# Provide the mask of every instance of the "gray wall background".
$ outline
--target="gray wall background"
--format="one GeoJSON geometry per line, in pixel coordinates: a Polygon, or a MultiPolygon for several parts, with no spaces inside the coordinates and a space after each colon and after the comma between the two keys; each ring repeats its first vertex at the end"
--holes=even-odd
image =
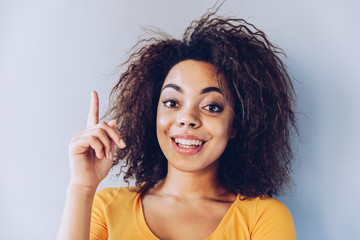
{"type": "MultiPolygon", "coordinates": [[[[54,239],[60,222],[69,177],[67,148],[70,138],[85,127],[91,89],[99,91],[102,114],[106,109],[109,93],[119,74],[117,66],[125,60],[125,54],[143,32],[140,26],[155,26],[176,36],[180,35],[191,20],[199,18],[215,1],[206,0],[196,1],[137,0],[131,1],[68,1],[39,0],[29,1],[8,1],[0,0],[0,217],[0,239],[54,239]]],[[[228,0],[221,9],[219,13],[245,18],[267,33],[270,39],[287,52],[290,72],[297,80],[299,122],[301,141],[295,145],[297,155],[294,167],[294,187],[285,195],[280,197],[292,212],[296,227],[298,239],[359,239],[360,193],[359,187],[360,149],[360,106],[359,59],[360,53],[359,2],[355,0],[319,0],[315,1],[267,0],[228,0]]],[[[100,187],[123,185],[122,181],[112,179],[113,171],[100,187]]]]}

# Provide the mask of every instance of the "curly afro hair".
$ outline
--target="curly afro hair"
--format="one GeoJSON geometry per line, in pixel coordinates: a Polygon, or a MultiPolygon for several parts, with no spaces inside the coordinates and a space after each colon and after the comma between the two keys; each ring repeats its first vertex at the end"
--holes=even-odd
{"type": "Polygon", "coordinates": [[[295,94],[291,79],[280,56],[285,56],[283,51],[271,43],[263,32],[243,19],[220,17],[215,11],[204,14],[199,20],[193,21],[184,33],[182,39],[175,39],[159,31],[153,37],[139,41],[132,49],[129,59],[124,63],[127,68],[111,92],[110,106],[105,116],[117,120],[120,133],[127,145],[126,149],[116,149],[114,165],[120,164],[120,174],[124,172],[124,181],[128,183],[130,179],[135,179],[135,183],[140,189],[152,187],[167,176],[167,161],[161,150],[156,137],[156,122],[157,106],[162,86],[167,74],[174,65],[184,60],[191,59],[211,63],[224,78],[234,100],[234,126],[237,130],[236,137],[231,139],[219,160],[218,181],[227,191],[247,198],[276,195],[288,181],[293,157],[290,140],[293,130],[297,130],[294,109],[295,94]]]}

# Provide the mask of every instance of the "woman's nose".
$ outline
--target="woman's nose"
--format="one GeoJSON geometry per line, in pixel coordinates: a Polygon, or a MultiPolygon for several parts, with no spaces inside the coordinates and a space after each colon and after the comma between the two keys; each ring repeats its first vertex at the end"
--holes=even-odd
{"type": "Polygon", "coordinates": [[[178,113],[178,117],[177,122],[178,126],[183,127],[197,128],[201,126],[201,122],[198,116],[198,113],[193,109],[189,107],[190,108],[185,108],[181,111],[178,113]]]}

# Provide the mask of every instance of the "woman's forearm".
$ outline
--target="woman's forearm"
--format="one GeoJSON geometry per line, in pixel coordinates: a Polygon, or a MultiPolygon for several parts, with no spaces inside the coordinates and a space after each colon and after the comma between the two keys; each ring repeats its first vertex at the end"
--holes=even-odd
{"type": "Polygon", "coordinates": [[[90,228],[91,210],[94,196],[97,188],[89,188],[78,186],[74,186],[70,185],[67,190],[66,199],[64,210],[60,227],[57,238],[57,240],[70,240],[74,239],[78,240],[83,239],[89,240],[90,228]]]}

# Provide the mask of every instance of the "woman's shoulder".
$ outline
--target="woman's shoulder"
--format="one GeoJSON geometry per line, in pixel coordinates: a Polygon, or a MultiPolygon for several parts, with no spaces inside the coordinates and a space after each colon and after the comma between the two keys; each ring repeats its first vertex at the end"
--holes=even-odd
{"type": "Polygon", "coordinates": [[[142,239],[142,233],[138,226],[138,222],[141,206],[141,202],[139,200],[141,193],[137,188],[120,187],[118,188],[106,188],[98,190],[96,194],[93,202],[91,218],[91,232],[92,236],[97,236],[93,239],[108,239],[111,234],[111,239],[142,239]]]}
{"type": "MultiPolygon", "coordinates": [[[[260,197],[242,200],[239,197],[236,201],[236,209],[247,220],[252,233],[256,235],[261,235],[265,232],[267,232],[279,237],[278,239],[295,239],[295,229],[292,216],[289,210],[284,203],[277,199],[265,196],[267,197],[260,197]],[[287,236],[289,238],[283,238],[283,236],[287,236]]],[[[277,239],[275,238],[268,238],[271,239],[277,239]]]]}
{"type": "Polygon", "coordinates": [[[100,202],[102,203],[103,207],[107,207],[111,204],[123,204],[126,202],[132,202],[137,199],[140,195],[141,194],[137,191],[138,189],[134,187],[119,187],[117,188],[104,188],[97,191],[95,195],[95,201],[100,202]]]}
{"type": "Polygon", "coordinates": [[[270,211],[271,212],[281,212],[290,213],[286,205],[279,200],[271,197],[265,196],[261,197],[249,198],[245,199],[240,196],[239,196],[236,201],[236,207],[239,209],[260,213],[260,214],[264,212],[270,211]]]}

